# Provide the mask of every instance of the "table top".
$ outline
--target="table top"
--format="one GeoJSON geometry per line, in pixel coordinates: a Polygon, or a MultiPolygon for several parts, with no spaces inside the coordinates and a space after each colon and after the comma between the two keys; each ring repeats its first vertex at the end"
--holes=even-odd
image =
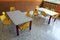
{"type": "Polygon", "coordinates": [[[47,14],[52,16],[58,14],[58,13],[47,9],[43,8],[35,8],[38,10],[46,12],[47,14]]]}
{"type": "Polygon", "coordinates": [[[6,12],[7,14],[13,22],[15,25],[24,24],[22,23],[28,22],[32,20],[32,18],[26,16],[25,13],[27,12],[21,12],[18,10],[11,12],[6,12]]]}

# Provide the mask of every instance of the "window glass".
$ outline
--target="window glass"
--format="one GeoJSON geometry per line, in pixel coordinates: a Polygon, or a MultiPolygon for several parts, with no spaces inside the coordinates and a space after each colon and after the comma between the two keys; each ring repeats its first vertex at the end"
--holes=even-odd
{"type": "Polygon", "coordinates": [[[44,0],[46,1],[54,3],[60,4],[60,0],[44,0]]]}

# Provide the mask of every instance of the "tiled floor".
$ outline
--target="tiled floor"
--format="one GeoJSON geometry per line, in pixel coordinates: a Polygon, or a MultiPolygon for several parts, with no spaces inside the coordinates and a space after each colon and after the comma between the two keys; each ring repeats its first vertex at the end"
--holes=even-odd
{"type": "Polygon", "coordinates": [[[23,30],[25,31],[20,31],[20,35],[18,36],[16,36],[16,29],[14,24],[10,25],[12,26],[8,26],[6,27],[5,25],[4,30],[2,33],[2,24],[0,22],[0,40],[60,40],[60,19],[57,19],[56,22],[53,23],[52,21],[51,24],[48,25],[44,20],[43,18],[37,17],[33,17],[32,30],[30,32],[29,29],[23,30]]]}

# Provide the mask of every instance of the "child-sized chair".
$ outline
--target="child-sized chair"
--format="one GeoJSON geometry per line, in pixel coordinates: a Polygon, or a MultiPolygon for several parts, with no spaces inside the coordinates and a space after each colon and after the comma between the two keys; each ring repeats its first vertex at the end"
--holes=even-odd
{"type": "Polygon", "coordinates": [[[17,9],[14,7],[10,7],[10,11],[15,11],[17,9]]]}
{"type": "Polygon", "coordinates": [[[30,17],[31,16],[29,8],[26,14],[26,16],[30,17]]]}
{"type": "Polygon", "coordinates": [[[5,14],[5,12],[2,12],[2,15],[0,16],[1,22],[3,25],[2,30],[3,32],[4,25],[8,25],[12,24],[12,21],[9,19],[8,18],[5,14]]]}
{"type": "Polygon", "coordinates": [[[33,13],[34,16],[38,16],[38,10],[36,8],[33,13]]]}

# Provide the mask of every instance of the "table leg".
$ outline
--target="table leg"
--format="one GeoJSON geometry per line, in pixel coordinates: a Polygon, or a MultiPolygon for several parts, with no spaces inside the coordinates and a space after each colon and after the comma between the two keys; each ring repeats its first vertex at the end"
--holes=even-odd
{"type": "Polygon", "coordinates": [[[31,20],[30,23],[29,30],[31,30],[32,22],[31,20]]]}
{"type": "Polygon", "coordinates": [[[48,23],[49,24],[50,24],[51,18],[53,16],[50,16],[48,23]]]}
{"type": "Polygon", "coordinates": [[[19,28],[17,24],[16,27],[17,36],[19,36],[19,29],[17,28],[19,28]]]}

